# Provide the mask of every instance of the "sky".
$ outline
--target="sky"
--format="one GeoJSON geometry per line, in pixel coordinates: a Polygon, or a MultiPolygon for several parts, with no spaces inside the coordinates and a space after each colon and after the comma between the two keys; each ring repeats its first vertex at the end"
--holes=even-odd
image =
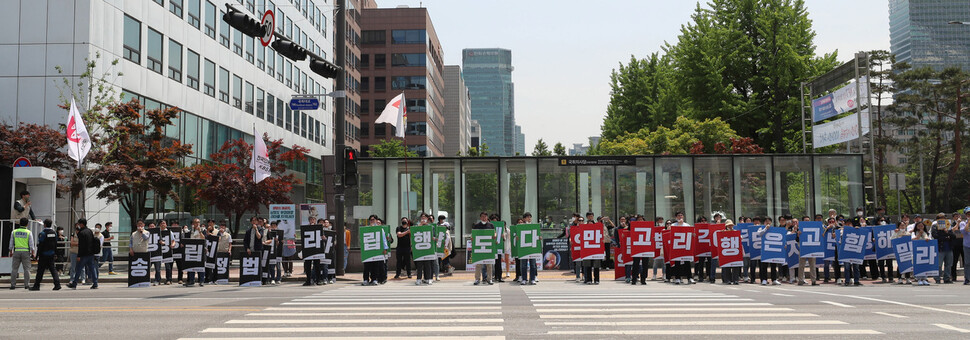
{"type": "MultiPolygon", "coordinates": [[[[592,1],[504,0],[477,1],[465,0],[376,0],[381,9],[400,6],[427,7],[444,52],[445,65],[461,65],[461,49],[500,47],[512,50],[515,90],[515,119],[525,135],[527,153],[531,153],[538,139],[543,139],[550,147],[560,141],[568,149],[575,143],[587,144],[589,136],[598,136],[609,101],[610,89],[609,79],[611,71],[634,56],[641,58],[660,50],[665,42],[675,42],[682,25],[687,24],[697,5],[697,1],[627,0],[592,1]]],[[[856,52],[877,49],[889,50],[888,2],[884,0],[805,0],[815,33],[816,54],[838,51],[840,61],[849,61],[856,52]]]]}

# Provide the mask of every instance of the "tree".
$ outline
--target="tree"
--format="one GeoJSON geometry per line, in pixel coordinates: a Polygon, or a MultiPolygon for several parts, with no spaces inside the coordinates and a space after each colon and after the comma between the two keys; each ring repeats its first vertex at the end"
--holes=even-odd
{"type": "Polygon", "coordinates": [[[393,158],[414,157],[418,157],[417,153],[410,150],[402,144],[400,140],[392,139],[384,139],[380,144],[372,145],[368,153],[368,157],[381,158],[393,158]]]}
{"type": "MultiPolygon", "coordinates": [[[[294,185],[302,182],[291,173],[287,174],[288,163],[305,160],[309,149],[296,145],[286,149],[281,139],[266,141],[272,176],[254,184],[253,175],[254,171],[249,167],[252,154],[252,146],[243,139],[225,141],[219,150],[209,157],[214,161],[196,165],[188,170],[191,178],[190,184],[195,190],[195,196],[212,204],[222,212],[231,221],[230,230],[234,236],[238,234],[242,218],[246,213],[257,213],[261,205],[267,207],[271,204],[284,204],[291,203],[290,195],[294,185]]],[[[257,138],[269,139],[265,135],[257,138]]]]}
{"type": "MultiPolygon", "coordinates": [[[[4,124],[0,125],[0,164],[12,164],[18,157],[25,157],[31,161],[32,165],[46,167],[57,171],[58,179],[62,179],[74,168],[76,163],[65,153],[67,141],[64,133],[46,125],[20,123],[16,126],[4,124]]],[[[69,191],[69,186],[63,183],[58,183],[57,188],[58,196],[69,191]]]]}
{"type": "Polygon", "coordinates": [[[662,154],[702,154],[743,152],[744,153],[761,153],[761,149],[752,143],[752,139],[739,137],[737,133],[725,122],[719,118],[708,119],[703,121],[697,121],[683,116],[677,118],[671,128],[661,126],[652,131],[646,128],[640,130],[634,133],[628,133],[614,140],[601,140],[598,146],[597,153],[604,155],[639,155],[662,154]]]}
{"type": "Polygon", "coordinates": [[[883,126],[884,120],[883,99],[890,99],[885,95],[893,93],[892,80],[895,71],[890,67],[895,63],[895,56],[884,50],[875,50],[869,52],[870,60],[870,76],[869,81],[870,95],[875,95],[875,100],[869,112],[873,114],[872,121],[875,125],[874,130],[869,133],[874,133],[875,156],[876,160],[875,171],[875,184],[879,196],[875,201],[875,206],[885,206],[886,202],[885,178],[886,164],[886,149],[896,141],[892,138],[885,136],[883,126]]]}
{"type": "Polygon", "coordinates": [[[614,69],[610,77],[611,87],[611,97],[602,128],[602,138],[609,140],[630,132],[634,132],[644,127],[653,129],[673,122],[677,112],[681,97],[677,95],[670,60],[667,56],[654,53],[649,58],[641,59],[632,56],[627,65],[620,64],[618,70],[614,69]]]}
{"type": "Polygon", "coordinates": [[[557,142],[554,147],[553,150],[553,154],[557,156],[566,156],[566,150],[564,146],[561,142],[557,142]]]}
{"type": "Polygon", "coordinates": [[[532,153],[532,156],[551,156],[551,152],[549,151],[548,146],[544,141],[544,140],[540,138],[537,142],[532,153]]]}
{"type": "Polygon", "coordinates": [[[89,154],[90,162],[100,165],[97,171],[91,171],[90,182],[91,187],[100,187],[97,197],[112,202],[117,201],[127,213],[135,219],[143,218],[148,215],[143,209],[148,198],[148,192],[154,192],[156,207],[153,211],[158,212],[157,202],[163,202],[165,198],[179,199],[178,193],[174,189],[186,181],[185,172],[178,167],[178,162],[184,157],[192,154],[191,145],[186,145],[165,135],[165,130],[180,111],[177,107],[147,111],[142,118],[142,106],[134,100],[127,103],[115,104],[108,107],[105,122],[113,129],[105,129],[101,147],[98,151],[89,154]]]}
{"type": "Polygon", "coordinates": [[[489,153],[489,148],[487,144],[485,143],[480,143],[482,144],[478,147],[469,147],[469,148],[466,152],[466,156],[471,157],[484,157],[488,155],[489,153]]]}

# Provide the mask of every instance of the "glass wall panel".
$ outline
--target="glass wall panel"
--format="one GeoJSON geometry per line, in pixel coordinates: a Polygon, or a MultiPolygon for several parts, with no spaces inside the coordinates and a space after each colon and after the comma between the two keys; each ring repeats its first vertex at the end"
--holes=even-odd
{"type": "Polygon", "coordinates": [[[628,216],[636,214],[642,215],[652,222],[656,214],[655,206],[654,187],[654,163],[652,158],[638,158],[636,161],[636,166],[618,166],[616,170],[618,199],[617,204],[619,216],[628,216]]]}
{"type": "Polygon", "coordinates": [[[737,157],[734,162],[736,197],[736,210],[739,216],[751,217],[760,216],[769,216],[775,218],[775,212],[773,208],[771,194],[773,190],[773,184],[769,175],[771,171],[771,158],[767,156],[749,156],[747,157],[737,157]]]}
{"type": "Polygon", "coordinates": [[[615,175],[613,166],[577,166],[578,177],[579,213],[584,215],[588,212],[592,212],[597,217],[604,216],[609,217],[615,221],[616,200],[615,195],[616,190],[614,182],[615,175]]]}
{"type": "Polygon", "coordinates": [[[546,227],[554,227],[565,228],[573,213],[577,213],[576,178],[574,166],[560,166],[557,159],[538,159],[538,215],[535,216],[537,220],[541,219],[546,227]]]}
{"type": "MultiPolygon", "coordinates": [[[[679,157],[675,158],[657,158],[655,163],[656,183],[655,197],[657,204],[657,215],[666,219],[672,219],[676,212],[684,212],[686,220],[691,220],[694,215],[692,201],[693,203],[693,181],[683,178],[692,175],[691,164],[691,158],[687,157],[679,157]]],[[[690,223],[693,221],[686,221],[690,223]]]]}
{"type": "Polygon", "coordinates": [[[703,216],[709,220],[713,219],[714,213],[719,213],[725,219],[735,219],[734,208],[734,198],[732,178],[732,162],[730,157],[696,157],[694,161],[694,208],[695,212],[694,221],[703,216]]]}
{"type": "Polygon", "coordinates": [[[849,217],[853,211],[863,205],[862,164],[861,156],[817,156],[814,163],[816,206],[816,211],[820,212],[835,209],[838,213],[849,217]]]}
{"type": "Polygon", "coordinates": [[[812,218],[814,213],[811,182],[812,178],[812,160],[810,156],[774,156],[774,167],[773,165],[775,187],[774,194],[776,201],[775,206],[779,214],[790,215],[797,219],[807,216],[812,218]]]}
{"type": "Polygon", "coordinates": [[[423,163],[420,159],[410,160],[386,160],[387,172],[390,176],[386,177],[387,217],[385,221],[393,226],[398,226],[402,217],[407,217],[412,220],[417,220],[423,209],[424,186],[423,163]]]}
{"type": "Polygon", "coordinates": [[[502,219],[513,224],[527,212],[533,213],[533,223],[539,220],[535,217],[536,201],[536,179],[537,175],[536,170],[536,159],[503,159],[500,170],[503,198],[508,198],[502,202],[502,219]]]}
{"type": "Polygon", "coordinates": [[[435,221],[437,221],[437,216],[446,215],[446,221],[454,227],[453,233],[456,235],[462,235],[463,227],[470,229],[471,225],[463,226],[461,222],[463,221],[461,212],[456,209],[461,198],[459,189],[460,167],[460,160],[427,160],[424,168],[425,174],[425,178],[429,179],[425,188],[425,210],[432,212],[435,217],[435,221]]]}
{"type": "Polygon", "coordinates": [[[462,178],[461,185],[463,192],[463,224],[468,227],[463,231],[467,234],[469,229],[479,218],[480,211],[490,214],[499,213],[499,187],[498,178],[499,168],[497,159],[465,159],[461,161],[462,171],[462,178]]]}

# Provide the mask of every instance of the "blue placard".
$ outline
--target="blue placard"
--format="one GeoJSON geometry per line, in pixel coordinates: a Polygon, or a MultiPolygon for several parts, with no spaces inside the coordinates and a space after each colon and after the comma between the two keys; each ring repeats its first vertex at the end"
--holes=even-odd
{"type": "Polygon", "coordinates": [[[748,227],[751,245],[750,260],[761,260],[763,252],[762,249],[762,236],[757,233],[761,227],[760,225],[752,225],[748,227]]]}
{"type": "Polygon", "coordinates": [[[799,236],[799,248],[801,257],[810,258],[821,258],[825,256],[825,253],[827,241],[825,237],[823,222],[816,222],[799,222],[798,225],[801,233],[799,236]]]}
{"type": "Polygon", "coordinates": [[[825,242],[825,253],[824,260],[829,261],[836,261],[836,253],[838,246],[839,236],[837,229],[833,229],[825,232],[826,241],[825,242]]]}
{"type": "Polygon", "coordinates": [[[895,231],[896,227],[892,225],[881,225],[872,227],[873,232],[876,256],[878,260],[894,259],[895,257],[891,239],[895,231]]]}
{"type": "Polygon", "coordinates": [[[319,99],[315,98],[295,98],[290,100],[289,104],[290,110],[317,110],[319,107],[319,99]]]}
{"type": "Polygon", "coordinates": [[[861,228],[867,232],[865,253],[864,254],[864,260],[875,260],[876,256],[875,249],[873,241],[873,228],[869,226],[861,228]]]}
{"type": "Polygon", "coordinates": [[[866,237],[869,235],[866,230],[859,228],[847,227],[842,229],[841,238],[838,250],[838,261],[849,264],[862,264],[865,251],[866,241],[866,237]]]}
{"type": "Polygon", "coordinates": [[[937,263],[938,251],[938,241],[934,240],[913,240],[913,257],[914,277],[927,277],[938,276],[939,272],[937,263]]]}
{"type": "Polygon", "coordinates": [[[785,264],[787,263],[787,254],[785,250],[785,240],[787,232],[786,228],[782,227],[770,227],[762,236],[762,262],[768,263],[785,264]]]}
{"type": "Polygon", "coordinates": [[[785,234],[785,241],[786,263],[790,268],[798,268],[800,255],[798,245],[798,239],[797,235],[793,233],[785,234]]]}
{"type": "Polygon", "coordinates": [[[899,274],[913,272],[913,254],[912,247],[913,245],[911,236],[906,235],[890,240],[897,261],[899,274]]]}
{"type": "Polygon", "coordinates": [[[752,251],[751,236],[750,238],[751,232],[750,228],[754,225],[751,223],[740,223],[735,226],[735,230],[739,231],[741,235],[740,238],[744,253],[749,257],[752,251]]]}
{"type": "Polygon", "coordinates": [[[813,117],[813,122],[818,122],[835,116],[839,114],[836,110],[833,102],[834,98],[833,94],[828,94],[812,101],[813,117]]]}

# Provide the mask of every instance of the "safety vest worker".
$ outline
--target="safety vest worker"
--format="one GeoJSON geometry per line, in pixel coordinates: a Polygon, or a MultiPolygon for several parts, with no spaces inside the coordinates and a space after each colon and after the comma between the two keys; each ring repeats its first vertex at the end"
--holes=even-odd
{"type": "Polygon", "coordinates": [[[29,222],[27,218],[21,218],[18,227],[12,233],[9,246],[11,250],[9,255],[12,256],[11,281],[10,290],[15,289],[20,267],[24,268],[24,289],[30,288],[30,273],[31,259],[34,255],[35,249],[34,241],[30,231],[26,228],[29,222]]]}

